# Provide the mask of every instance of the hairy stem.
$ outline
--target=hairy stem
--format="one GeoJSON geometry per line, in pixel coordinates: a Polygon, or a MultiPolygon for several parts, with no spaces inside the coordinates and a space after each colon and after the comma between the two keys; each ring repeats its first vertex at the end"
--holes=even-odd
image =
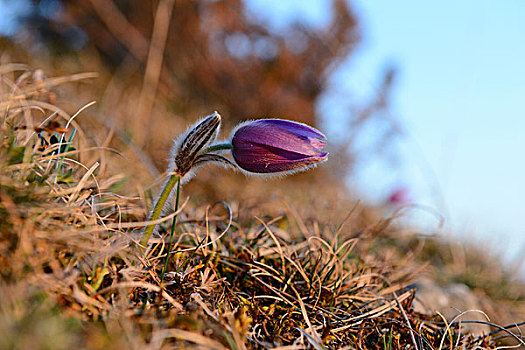
{"type": "MultiPolygon", "coordinates": [[[[176,224],[177,220],[177,216],[174,216],[171,228],[170,238],[164,266],[161,275],[161,283],[163,282],[165,273],[167,269],[169,261],[171,255],[171,251],[173,243],[173,238],[176,224]]],[[[175,210],[177,213],[179,205],[180,189],[180,176],[178,176],[177,185],[177,189],[175,206],[175,210]]]]}
{"type": "Polygon", "coordinates": [[[224,150],[228,150],[232,149],[232,147],[231,143],[227,142],[225,143],[220,143],[209,146],[203,153],[211,153],[224,150]]]}
{"type": "MultiPolygon", "coordinates": [[[[153,221],[159,219],[160,216],[167,200],[176,183],[180,183],[180,174],[176,174],[170,176],[163,189],[147,221],[153,221]]],[[[140,241],[140,247],[141,251],[144,251],[153,232],[156,224],[149,224],[145,229],[142,237],[140,241]]],[[[180,188],[180,184],[178,187],[180,188]]]]}

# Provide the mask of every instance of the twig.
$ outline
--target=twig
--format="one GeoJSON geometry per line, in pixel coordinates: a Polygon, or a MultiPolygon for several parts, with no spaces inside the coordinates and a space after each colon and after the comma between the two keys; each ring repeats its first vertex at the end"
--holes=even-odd
{"type": "Polygon", "coordinates": [[[164,51],[168,33],[171,15],[173,10],[174,0],[161,0],[157,8],[151,41],[149,49],[148,57],[143,84],[138,103],[138,112],[135,118],[135,126],[133,130],[137,144],[143,144],[145,136],[142,123],[151,113],[162,67],[164,51]]]}
{"type": "Polygon", "coordinates": [[[148,41],[125,17],[111,0],[90,0],[95,11],[99,17],[113,35],[118,40],[128,48],[132,55],[140,61],[142,61],[146,58],[148,47],[148,41]]]}

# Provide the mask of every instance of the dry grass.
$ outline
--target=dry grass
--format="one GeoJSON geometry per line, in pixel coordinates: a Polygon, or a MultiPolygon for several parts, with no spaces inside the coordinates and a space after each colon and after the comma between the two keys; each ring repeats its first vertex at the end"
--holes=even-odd
{"type": "MultiPolygon", "coordinates": [[[[124,348],[157,349],[174,347],[232,349],[281,347],[289,349],[311,348],[406,349],[493,348],[497,336],[505,335],[508,340],[516,328],[495,332],[494,337],[465,334],[458,323],[448,323],[438,315],[416,314],[412,305],[416,292],[410,286],[433,259],[443,259],[431,266],[441,269],[448,264],[447,251],[457,251],[449,246],[425,242],[413,235],[405,235],[388,220],[381,220],[373,209],[348,203],[346,219],[324,220],[323,207],[341,188],[331,189],[329,184],[314,186],[316,201],[300,200],[268,210],[247,192],[247,202],[200,204],[193,200],[185,202],[176,227],[176,242],[171,252],[168,273],[160,276],[167,253],[166,237],[173,215],[167,217],[153,246],[144,257],[135,246],[149,205],[148,196],[125,181],[131,175],[116,173],[109,163],[120,156],[110,147],[109,138],[97,146],[77,121],[87,115],[91,106],[77,106],[71,111],[64,111],[55,101],[54,90],[57,85],[92,78],[92,73],[52,79],[42,78],[40,71],[33,71],[22,65],[5,64],[0,67],[1,148],[0,153],[0,308],[0,347],[26,349],[43,348],[124,348]]],[[[494,310],[500,305],[513,310],[524,302],[522,285],[502,275],[491,275],[491,285],[483,289],[494,310]],[[495,293],[493,285],[507,283],[512,296],[495,293]]],[[[475,280],[498,268],[488,264],[475,280]]],[[[304,185],[299,185],[297,193],[304,192],[304,185]]],[[[513,340],[523,342],[518,334],[513,340]]]]}

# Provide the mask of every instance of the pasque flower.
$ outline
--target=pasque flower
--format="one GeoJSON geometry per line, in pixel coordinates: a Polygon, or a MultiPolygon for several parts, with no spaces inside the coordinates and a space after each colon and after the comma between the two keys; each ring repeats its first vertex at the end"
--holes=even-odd
{"type": "MultiPolygon", "coordinates": [[[[195,173],[195,169],[206,163],[218,163],[227,167],[237,168],[248,174],[274,174],[281,175],[305,170],[327,160],[329,154],[321,150],[326,146],[326,138],[320,131],[301,123],[279,119],[263,119],[245,122],[236,127],[232,133],[230,142],[220,143],[215,143],[221,124],[221,116],[215,112],[192,125],[185,133],[176,139],[171,152],[171,160],[168,171],[168,177],[149,216],[149,222],[158,220],[173,189],[177,184],[177,194],[175,207],[177,210],[181,183],[188,181],[195,173]],[[223,155],[225,151],[230,151],[233,161],[223,155]]],[[[144,249],[154,231],[156,223],[149,223],[145,228],[139,245],[144,249]]],[[[170,251],[173,237],[172,229],[168,251],[170,251]]],[[[166,258],[165,269],[168,260],[166,258]]]]}
{"type": "Polygon", "coordinates": [[[320,131],[301,123],[279,119],[261,119],[247,122],[241,124],[232,132],[231,141],[232,148],[231,153],[236,165],[245,172],[257,174],[286,174],[305,170],[327,160],[329,153],[321,151],[326,145],[326,138],[320,131]]]}

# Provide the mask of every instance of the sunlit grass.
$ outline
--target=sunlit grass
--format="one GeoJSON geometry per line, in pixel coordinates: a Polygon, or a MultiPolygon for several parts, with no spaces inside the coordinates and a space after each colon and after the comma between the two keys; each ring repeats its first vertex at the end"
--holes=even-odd
{"type": "MultiPolygon", "coordinates": [[[[446,254],[458,254],[458,247],[404,233],[389,219],[381,219],[372,209],[349,203],[346,220],[328,222],[318,213],[317,203],[298,199],[289,206],[282,205],[281,215],[260,215],[260,205],[247,209],[224,202],[201,205],[182,197],[171,243],[171,225],[176,213],[170,211],[161,219],[159,233],[150,240],[151,248],[144,253],[137,245],[151,204],[149,196],[129,186],[126,180],[133,174],[107,172],[108,164],[120,151],[90,143],[92,130],[83,130],[81,121],[94,106],[88,103],[66,112],[53,100],[51,88],[95,76],[86,74],[42,80],[25,65],[0,65],[0,110],[1,120],[0,177],[0,304],[2,311],[0,322],[0,347],[37,348],[155,348],[176,347],[224,348],[238,349],[289,346],[293,348],[423,349],[493,347],[496,341],[523,341],[514,326],[504,330],[495,328],[493,336],[468,334],[456,323],[447,323],[438,313],[426,315],[415,312],[412,304],[418,293],[411,286],[425,270],[440,269],[443,282],[460,281],[475,289],[480,280],[487,307],[504,310],[523,310],[524,294],[521,284],[493,271],[501,271],[496,261],[478,270],[472,268],[474,253],[460,266],[446,254]],[[295,207],[306,207],[307,218],[296,213],[295,207]]],[[[323,192],[315,193],[321,204],[323,192]]],[[[306,191],[317,191],[314,185],[306,191]]]]}

